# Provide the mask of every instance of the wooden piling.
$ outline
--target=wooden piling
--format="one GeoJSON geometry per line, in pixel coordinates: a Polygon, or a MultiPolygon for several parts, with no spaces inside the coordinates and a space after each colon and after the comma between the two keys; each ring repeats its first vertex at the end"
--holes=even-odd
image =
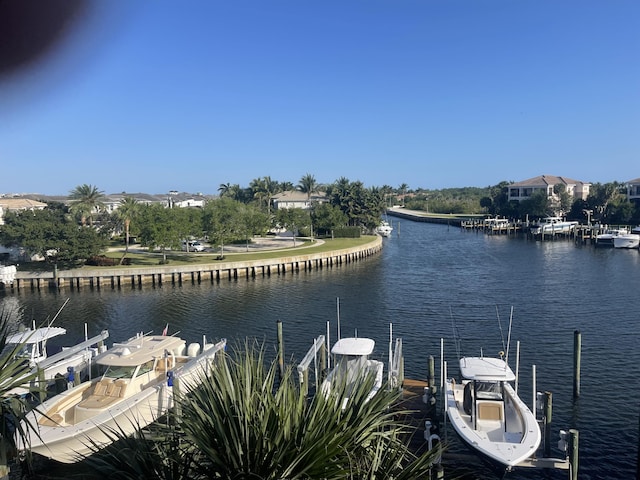
{"type": "Polygon", "coordinates": [[[434,396],[437,391],[437,387],[435,383],[435,362],[434,358],[431,354],[428,359],[428,381],[430,392],[434,396]]]}
{"type": "Polygon", "coordinates": [[[552,411],[552,393],[548,391],[543,392],[545,396],[544,407],[544,443],[543,447],[544,457],[549,458],[551,455],[551,433],[552,411]]]}
{"type": "Polygon", "coordinates": [[[580,374],[581,352],[581,332],[575,329],[574,334],[573,370],[573,396],[575,400],[580,396],[580,374]]]}
{"type": "Polygon", "coordinates": [[[277,324],[277,330],[278,352],[278,356],[279,378],[282,379],[284,375],[284,347],[283,334],[282,321],[278,319],[277,324]]]}
{"type": "Polygon", "coordinates": [[[38,368],[38,391],[40,403],[44,402],[45,401],[47,392],[46,393],[47,388],[46,384],[45,373],[44,369],[40,368],[38,368]]]}
{"type": "Polygon", "coordinates": [[[570,476],[570,480],[578,480],[578,463],[579,441],[579,434],[578,430],[574,429],[570,429],[569,432],[570,441],[569,444],[569,459],[570,467],[569,472],[570,476]]]}

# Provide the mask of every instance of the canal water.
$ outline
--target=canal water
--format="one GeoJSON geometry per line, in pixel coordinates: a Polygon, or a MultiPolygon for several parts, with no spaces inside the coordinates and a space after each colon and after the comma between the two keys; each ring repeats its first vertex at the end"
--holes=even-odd
{"type": "MultiPolygon", "coordinates": [[[[509,338],[509,318],[513,310],[510,358],[515,358],[516,341],[520,342],[520,394],[527,404],[532,405],[532,364],[537,366],[537,390],[553,393],[552,456],[562,455],[556,448],[558,430],[573,428],[580,430],[580,479],[635,478],[640,410],[635,372],[640,364],[639,337],[640,253],[636,250],[598,249],[564,240],[540,242],[523,237],[491,236],[455,227],[393,219],[394,234],[385,240],[381,254],[361,261],[320,270],[213,283],[152,286],[133,288],[70,291],[24,291],[0,295],[0,308],[11,311],[17,323],[53,318],[67,298],[71,299],[54,323],[68,329],[66,344],[82,339],[85,322],[91,335],[108,328],[112,341],[121,341],[139,332],[161,332],[167,324],[171,333],[180,332],[190,343],[206,335],[209,339],[227,338],[233,344],[253,337],[275,353],[277,321],[283,321],[286,357],[300,360],[317,335],[325,333],[328,320],[331,324],[331,335],[335,340],[339,305],[341,334],[374,337],[378,356],[385,359],[392,322],[394,335],[403,339],[406,376],[424,379],[430,354],[439,361],[441,337],[451,374],[456,374],[458,349],[461,355],[497,355],[509,338]],[[575,330],[582,333],[582,371],[580,399],[572,400],[573,342],[575,330]]],[[[476,462],[467,467],[460,463],[458,472],[465,478],[494,478],[491,470],[476,462]]],[[[567,472],[517,471],[510,473],[509,478],[566,478],[567,472]]],[[[466,452],[450,430],[446,436],[452,452],[466,452]]]]}

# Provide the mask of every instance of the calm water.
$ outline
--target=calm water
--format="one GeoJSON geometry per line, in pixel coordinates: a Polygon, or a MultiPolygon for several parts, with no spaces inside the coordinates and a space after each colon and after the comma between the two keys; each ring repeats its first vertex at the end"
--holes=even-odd
{"type": "MultiPolygon", "coordinates": [[[[120,341],[140,331],[159,333],[168,322],[170,332],[179,331],[189,341],[196,341],[204,334],[213,339],[225,337],[233,341],[255,336],[275,351],[276,321],[283,321],[286,356],[300,359],[316,335],[324,333],[327,321],[331,321],[335,338],[336,300],[339,296],[342,335],[357,333],[377,339],[378,354],[383,357],[387,348],[389,323],[393,322],[394,335],[403,337],[407,377],[424,378],[429,355],[439,356],[441,338],[445,338],[445,357],[453,369],[458,361],[452,337],[455,328],[461,339],[461,354],[494,354],[503,349],[498,317],[506,339],[510,310],[514,308],[511,355],[515,355],[515,340],[521,341],[520,394],[531,405],[531,364],[537,365],[537,391],[553,391],[553,457],[559,429],[577,428],[580,432],[580,479],[635,478],[640,407],[635,392],[636,380],[631,374],[640,363],[638,314],[640,283],[640,252],[577,246],[569,241],[542,242],[462,231],[456,227],[393,219],[394,235],[384,240],[383,252],[376,257],[348,265],[311,272],[210,284],[153,287],[55,292],[25,291],[0,297],[0,305],[13,310],[17,322],[52,318],[67,298],[71,299],[55,322],[80,341],[86,321],[90,335],[109,328],[112,341],[120,341]],[[582,395],[576,403],[572,399],[572,351],[574,330],[582,331],[582,395]]],[[[566,473],[517,472],[509,478],[566,478],[566,473]]],[[[490,472],[475,465],[465,478],[490,478],[490,472]]],[[[461,447],[451,432],[448,437],[454,451],[461,447]]]]}

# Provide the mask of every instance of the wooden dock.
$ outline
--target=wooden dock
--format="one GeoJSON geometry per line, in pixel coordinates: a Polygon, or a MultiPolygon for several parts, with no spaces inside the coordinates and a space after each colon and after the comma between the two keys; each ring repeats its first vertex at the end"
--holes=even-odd
{"type": "Polygon", "coordinates": [[[429,450],[429,444],[425,436],[425,423],[430,422],[434,427],[431,432],[439,436],[438,426],[439,422],[435,405],[427,405],[424,401],[425,389],[429,388],[428,382],[423,380],[409,379],[405,378],[403,382],[402,395],[402,399],[396,406],[396,410],[406,411],[401,418],[402,423],[414,430],[407,443],[411,452],[417,455],[421,455],[429,450]]]}

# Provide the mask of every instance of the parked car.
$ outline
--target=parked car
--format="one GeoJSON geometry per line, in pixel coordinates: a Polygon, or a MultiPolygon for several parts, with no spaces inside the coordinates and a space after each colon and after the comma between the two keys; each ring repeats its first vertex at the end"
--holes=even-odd
{"type": "Polygon", "coordinates": [[[205,246],[201,243],[198,241],[189,241],[188,243],[183,241],[182,245],[182,249],[183,251],[202,252],[205,250],[205,246]]]}

